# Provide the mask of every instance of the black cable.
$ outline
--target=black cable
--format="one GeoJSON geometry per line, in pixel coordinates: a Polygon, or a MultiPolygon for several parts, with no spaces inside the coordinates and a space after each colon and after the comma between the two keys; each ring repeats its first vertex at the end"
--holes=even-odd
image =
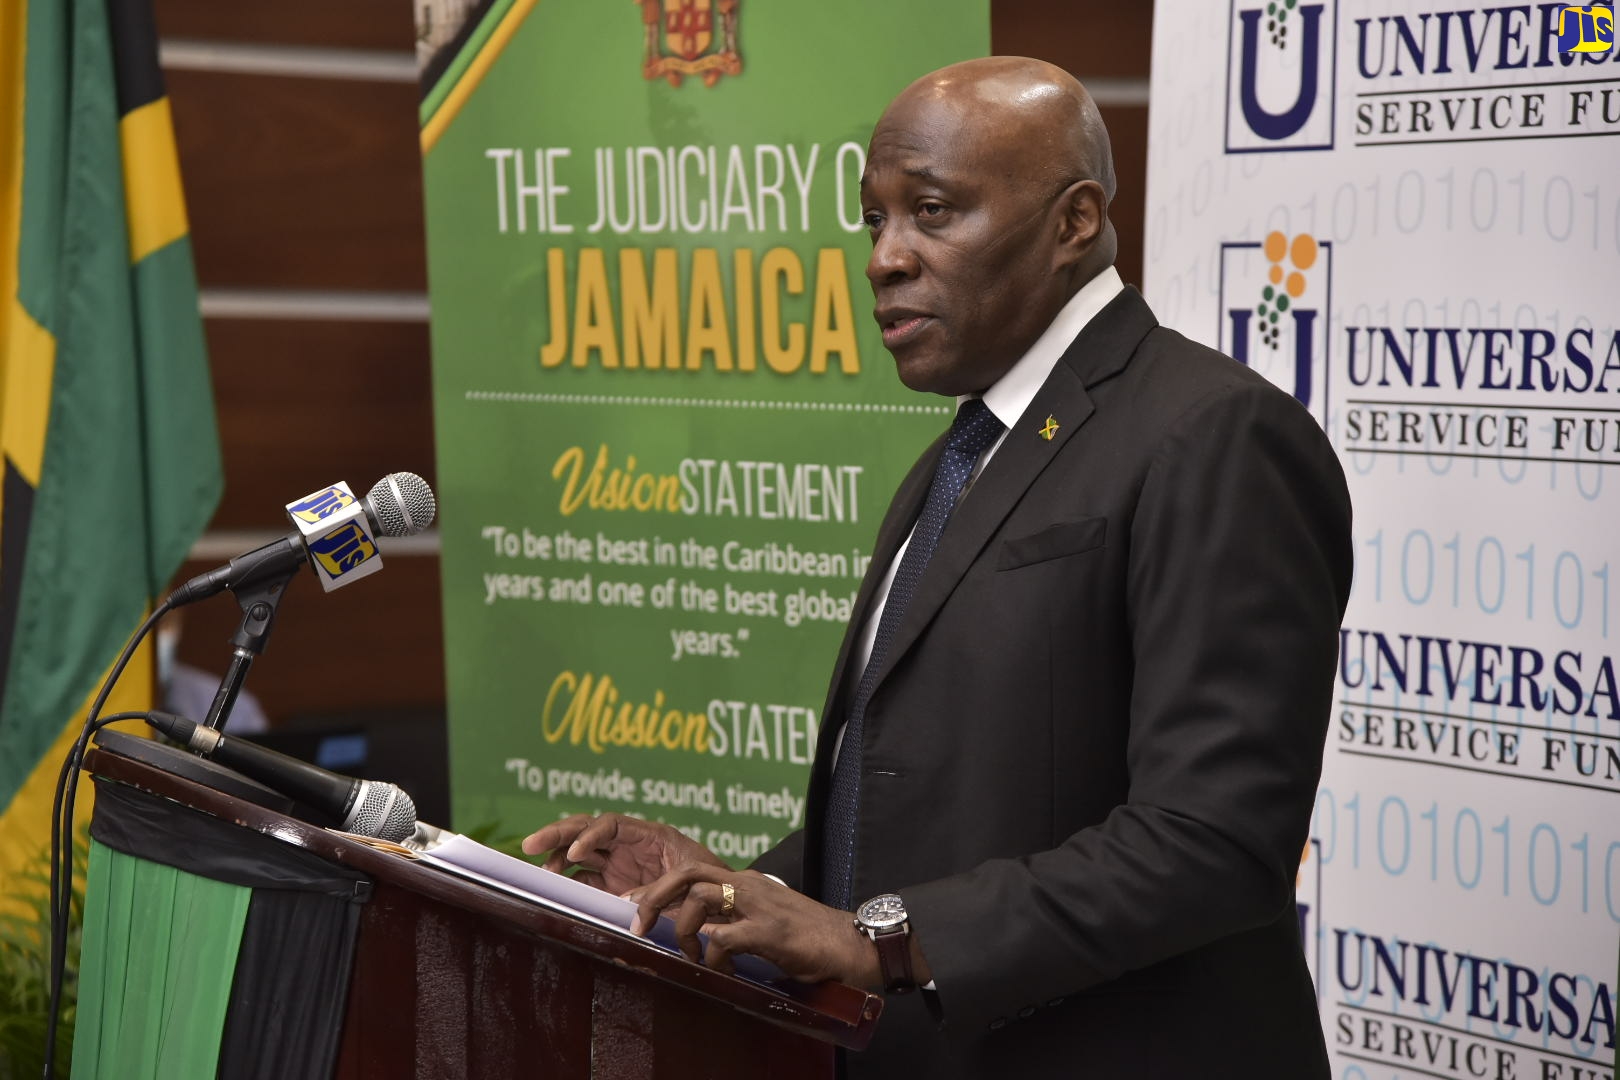
{"type": "MultiPolygon", "coordinates": [[[[59,777],[53,811],[51,859],[50,914],[50,941],[51,987],[50,1012],[47,1019],[44,1080],[54,1080],[54,1059],[62,989],[65,979],[66,945],[71,913],[73,859],[72,796],[66,799],[67,820],[65,826],[58,808],[64,804],[63,790],[68,782],[76,784],[84,749],[83,743],[76,741],[64,763],[59,777]],[[59,851],[63,837],[67,840],[66,852],[59,851]]],[[[84,734],[89,735],[112,723],[130,720],[146,720],[150,713],[133,711],[121,713],[87,722],[84,734]]]]}
{"type": "Polygon", "coordinates": [[[112,690],[140,643],[172,605],[166,598],[146,619],[125,646],[92,703],[81,731],[63,763],[53,797],[51,844],[51,879],[48,898],[50,906],[50,945],[51,985],[44,1054],[43,1080],[55,1080],[55,1052],[67,948],[67,932],[71,911],[74,842],[73,815],[78,775],[91,734],[108,724],[122,720],[147,718],[147,712],[129,712],[101,718],[99,714],[112,690]]]}

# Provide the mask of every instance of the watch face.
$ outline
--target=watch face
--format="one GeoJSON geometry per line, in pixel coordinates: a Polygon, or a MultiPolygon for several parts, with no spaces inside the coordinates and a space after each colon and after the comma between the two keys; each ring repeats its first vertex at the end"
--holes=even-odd
{"type": "Polygon", "coordinates": [[[869,929],[880,931],[898,926],[906,921],[908,916],[901,897],[896,894],[885,894],[873,898],[862,904],[857,913],[858,920],[869,929]]]}

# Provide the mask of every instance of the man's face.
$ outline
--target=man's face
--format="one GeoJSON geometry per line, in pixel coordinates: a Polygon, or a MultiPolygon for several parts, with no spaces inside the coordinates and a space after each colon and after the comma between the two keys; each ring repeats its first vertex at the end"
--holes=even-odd
{"type": "Polygon", "coordinates": [[[866,272],[874,288],[876,317],[902,382],[912,389],[950,395],[981,392],[1001,377],[1041,334],[1067,298],[1055,272],[1062,219],[1054,201],[1073,177],[1045,176],[1029,163],[1040,135],[945,101],[927,100],[894,105],[875,129],[862,182],[863,210],[874,244],[866,272]]]}

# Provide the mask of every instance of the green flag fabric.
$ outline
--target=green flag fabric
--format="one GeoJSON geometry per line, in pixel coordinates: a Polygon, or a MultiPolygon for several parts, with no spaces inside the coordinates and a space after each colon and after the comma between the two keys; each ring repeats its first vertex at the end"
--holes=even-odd
{"type": "MultiPolygon", "coordinates": [[[[77,731],[90,695],[214,511],[222,484],[217,432],[168,100],[164,94],[149,0],[6,0],[0,7],[0,453],[4,453],[0,502],[0,887],[47,846],[51,789],[68,728],[77,731]]],[[[150,671],[136,664],[114,705],[141,707],[151,692],[150,671]]]]}
{"type": "Polygon", "coordinates": [[[204,877],[122,853],[93,841],[87,891],[79,1023],[75,1032],[73,1075],[77,1078],[124,1080],[139,1077],[207,1077],[215,1074],[234,972],[252,894],[249,888],[204,877]]]}

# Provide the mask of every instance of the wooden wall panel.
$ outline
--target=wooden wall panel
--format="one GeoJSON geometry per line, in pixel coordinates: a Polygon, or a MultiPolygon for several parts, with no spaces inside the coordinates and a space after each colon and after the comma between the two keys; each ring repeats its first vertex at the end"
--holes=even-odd
{"type": "Polygon", "coordinates": [[[414,86],[409,84],[171,70],[166,72],[199,276],[205,286],[420,290],[425,288],[422,191],[414,86]]]}
{"type": "Polygon", "coordinates": [[[428,332],[426,324],[211,320],[206,324],[225,467],[225,494],[211,526],[216,529],[282,529],[281,504],[339,479],[363,490],[390,471],[413,471],[434,483],[434,465],[428,332]]]}
{"type": "MultiPolygon", "coordinates": [[[[249,674],[246,687],[257,696],[273,724],[304,714],[372,713],[390,709],[418,711],[425,705],[442,705],[445,699],[442,656],[439,560],[433,557],[386,557],[383,571],[327,595],[307,572],[293,582],[279,608],[271,639],[249,674]]],[[[224,673],[232,653],[229,640],[240,624],[242,612],[227,593],[185,608],[179,659],[215,675],[224,673]]],[[[192,561],[182,568],[181,579],[212,569],[217,564],[192,561]]]]}
{"type": "MultiPolygon", "coordinates": [[[[1114,3],[1107,0],[991,0],[992,49],[996,54],[1032,56],[1061,66],[1082,80],[1132,80],[1146,87],[1151,59],[1152,3],[1114,3]]],[[[1119,188],[1110,212],[1119,240],[1118,269],[1127,282],[1141,285],[1145,206],[1147,109],[1145,104],[1104,104],[1100,108],[1112,140],[1119,188]]]]}
{"type": "Polygon", "coordinates": [[[1153,3],[1122,0],[991,0],[991,49],[997,54],[1030,56],[1058,64],[1081,78],[1145,78],[1149,72],[1153,3]]]}
{"type": "Polygon", "coordinates": [[[234,0],[154,0],[153,6],[159,33],[168,37],[210,39],[269,44],[408,50],[413,48],[415,35],[411,4],[402,0],[276,0],[269,2],[234,0]]]}

